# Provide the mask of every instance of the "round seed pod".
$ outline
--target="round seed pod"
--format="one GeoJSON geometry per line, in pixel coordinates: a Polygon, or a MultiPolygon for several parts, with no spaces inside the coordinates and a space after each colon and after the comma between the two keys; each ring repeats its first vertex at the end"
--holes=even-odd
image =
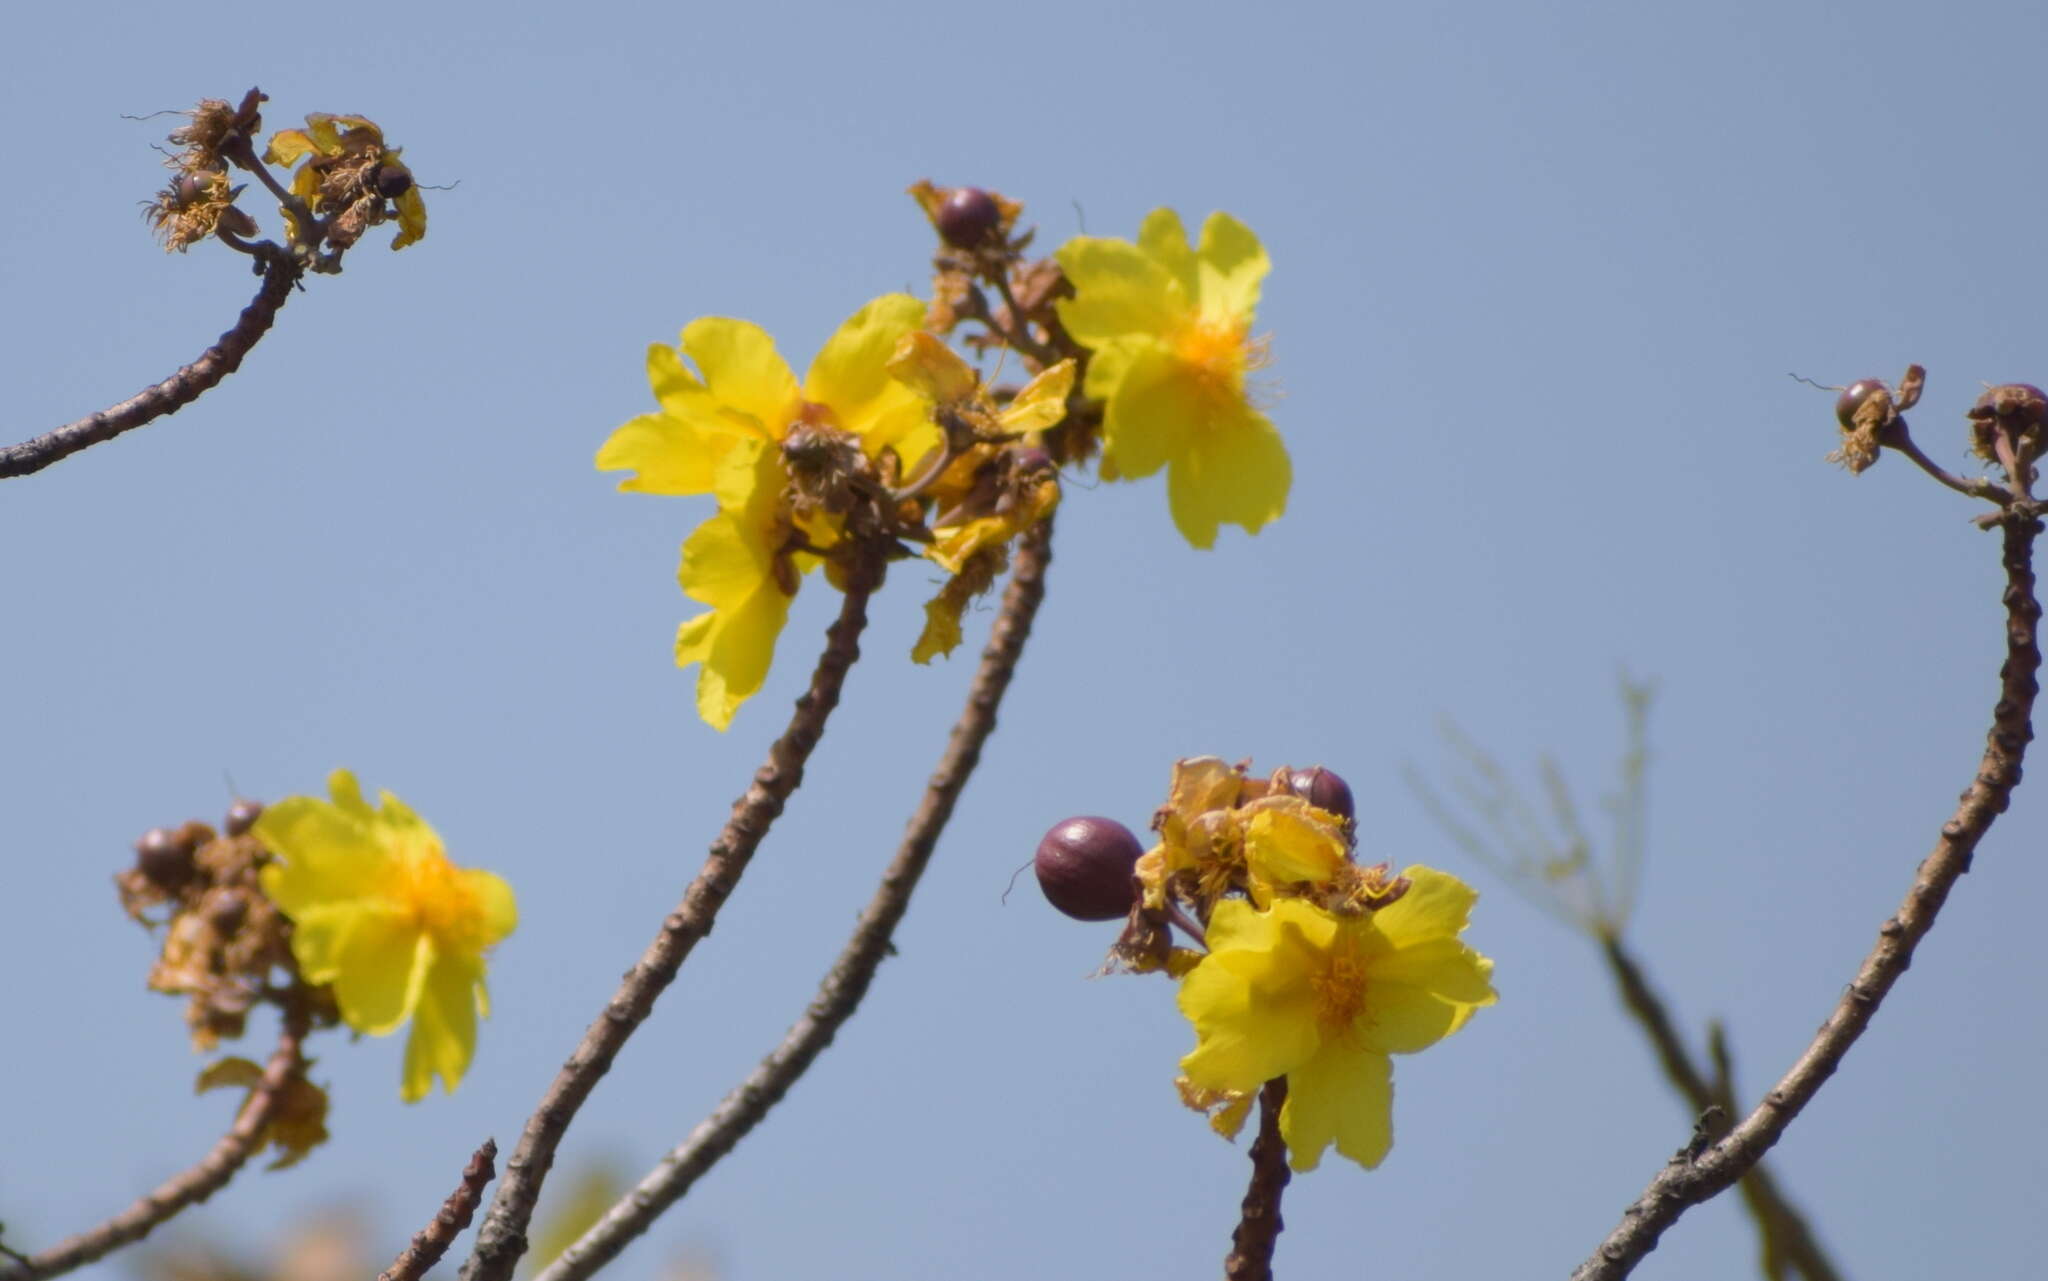
{"type": "Polygon", "coordinates": [[[995,200],[984,190],[972,186],[953,189],[942,202],[934,219],[936,228],[947,243],[957,248],[972,249],[987,243],[1000,231],[1002,213],[995,200]]]}
{"type": "Polygon", "coordinates": [[[1143,851],[1135,836],[1121,823],[1102,817],[1083,816],[1066,819],[1049,830],[1038,846],[1033,863],[1044,897],[1059,911],[1078,920],[1097,921],[1120,919],[1129,914],[1137,895],[1133,866],[1143,851]]]}
{"type": "Polygon", "coordinates": [[[1348,821],[1355,820],[1355,807],[1352,792],[1342,776],[1321,766],[1316,766],[1308,769],[1292,771],[1289,780],[1290,790],[1317,808],[1336,815],[1348,821]]]}

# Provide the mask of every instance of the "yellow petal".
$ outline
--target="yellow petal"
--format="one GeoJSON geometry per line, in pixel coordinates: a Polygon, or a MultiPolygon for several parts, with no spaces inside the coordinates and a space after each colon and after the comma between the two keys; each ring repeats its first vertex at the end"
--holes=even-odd
{"type": "Polygon", "coordinates": [[[481,978],[481,965],[467,957],[445,956],[435,957],[423,986],[405,1051],[401,1093],[404,1102],[416,1102],[430,1092],[434,1078],[438,1075],[446,1091],[453,1092],[464,1076],[473,1056],[477,1036],[475,990],[481,978]]]}
{"type": "Polygon", "coordinates": [[[1398,901],[1374,913],[1373,923],[1395,949],[1407,947],[1433,939],[1456,937],[1468,926],[1470,910],[1478,898],[1476,890],[1454,876],[1423,865],[1411,865],[1400,873],[1411,885],[1398,901]]]}
{"type": "Polygon", "coordinates": [[[709,392],[763,439],[779,441],[799,411],[800,399],[795,377],[765,331],[750,322],[724,317],[705,317],[692,321],[682,332],[682,349],[702,372],[709,392]]]}
{"type": "Polygon", "coordinates": [[[1214,1089],[1255,1090],[1265,1081],[1286,1073],[1313,1055],[1321,1039],[1312,982],[1314,954],[1295,919],[1259,912],[1239,900],[1226,900],[1215,907],[1209,926],[1210,953],[1182,982],[1178,1006],[1195,1026],[1199,1045],[1180,1062],[1183,1072],[1198,1085],[1214,1089]]]}
{"type": "Polygon", "coordinates": [[[896,293],[873,299],[842,324],[817,355],[806,376],[804,398],[830,406],[842,427],[860,437],[870,455],[898,443],[927,423],[929,407],[919,393],[891,376],[889,364],[901,338],[922,326],[926,305],[908,294],[896,293]]]}
{"type": "Polygon", "coordinates": [[[269,164],[285,168],[289,168],[302,158],[316,151],[315,142],[306,132],[296,129],[285,129],[274,134],[265,150],[264,161],[269,164]]]}
{"type": "Polygon", "coordinates": [[[1251,875],[1277,888],[1304,882],[1323,884],[1334,880],[1348,859],[1348,851],[1342,839],[1333,830],[1309,817],[1307,804],[1292,797],[1298,804],[1263,806],[1254,812],[1246,828],[1246,863],[1251,875]]]}
{"type": "Polygon", "coordinates": [[[1391,1063],[1385,1055],[1360,1050],[1333,1040],[1309,1061],[1288,1074],[1289,1093],[1281,1114],[1280,1129],[1289,1149],[1289,1164],[1297,1173],[1315,1169],[1324,1150],[1334,1141],[1340,1154],[1370,1169],[1380,1165],[1392,1143],[1392,1100],[1391,1063]]]}
{"type": "Polygon", "coordinates": [[[1367,1008],[1360,1029],[1366,1045],[1386,1053],[1414,1053],[1458,1031],[1474,1010],[1498,1000],[1490,984],[1491,962],[1455,939],[1440,938],[1381,957],[1372,963],[1367,1008]]]}
{"type": "Polygon", "coordinates": [[[980,384],[976,373],[961,357],[936,336],[921,330],[913,330],[900,337],[886,366],[891,376],[913,388],[932,401],[944,404],[971,400],[980,384]]]}
{"type": "Polygon", "coordinates": [[[1023,388],[998,417],[1004,431],[1020,434],[1043,430],[1060,422],[1067,410],[1067,400],[1073,388],[1075,367],[1073,360],[1063,360],[1042,372],[1023,388]]]}
{"type": "Polygon", "coordinates": [[[288,797],[267,807],[253,829],[259,840],[281,860],[266,866],[260,875],[265,894],[292,918],[311,905],[372,894],[388,873],[391,855],[376,838],[372,823],[346,809],[309,797],[288,797]]]}
{"type": "MultiPolygon", "coordinates": [[[[336,970],[331,981],[343,1018],[354,1029],[372,1035],[384,1035],[396,1029],[416,1008],[432,953],[431,942],[416,924],[389,911],[358,907],[337,910],[339,930],[332,944],[336,970]]],[[[328,913],[309,914],[307,921],[324,920],[328,913]]]]}
{"type": "Polygon", "coordinates": [[[1077,296],[1059,301],[1056,308],[1064,328],[1082,345],[1096,349],[1124,335],[1158,335],[1171,330],[1190,310],[1189,300],[1169,269],[1137,246],[1122,240],[1077,236],[1054,253],[1077,296]]]}
{"type": "Polygon", "coordinates": [[[1224,212],[1212,213],[1204,225],[1197,257],[1199,276],[1199,307],[1204,316],[1249,321],[1259,301],[1262,280],[1270,269],[1270,260],[1258,239],[1244,224],[1224,212]]]}
{"type": "Polygon", "coordinates": [[[390,246],[395,250],[404,248],[422,239],[427,228],[427,214],[422,196],[416,185],[403,192],[395,201],[400,231],[390,246]]]}
{"type": "Polygon", "coordinates": [[[960,644],[963,638],[961,616],[967,603],[966,599],[954,599],[952,594],[942,591],[924,606],[926,623],[912,651],[913,662],[927,665],[934,657],[947,655],[960,644]]]}
{"type": "Polygon", "coordinates": [[[1103,466],[1105,475],[1113,468],[1119,479],[1140,479],[1155,473],[1184,448],[1191,426],[1203,416],[1202,389],[1185,376],[1185,366],[1161,343],[1128,348],[1129,358],[1118,381],[1112,387],[1098,388],[1095,367],[1088,372],[1088,394],[1108,397],[1104,423],[1103,466]]]}
{"type": "MultiPolygon", "coordinates": [[[[1168,477],[1169,504],[1177,527],[1196,548],[1212,547],[1219,523],[1237,524],[1253,534],[1284,512],[1291,481],[1291,464],[1278,432],[1265,416],[1240,401],[1190,434],[1182,451],[1172,460],[1168,477]]],[[[1119,456],[1128,468],[1128,455],[1119,456]]]]}
{"type": "Polygon", "coordinates": [[[712,612],[686,622],[679,631],[676,650],[677,666],[702,663],[697,690],[699,715],[716,729],[726,729],[739,705],[761,688],[772,660],[774,647],[787,618],[791,600],[776,584],[765,548],[753,540],[736,517],[722,513],[699,528],[685,546],[680,578],[687,594],[714,607],[712,612]]]}
{"type": "Polygon", "coordinates": [[[1198,297],[1199,279],[1196,260],[1181,220],[1174,210],[1162,207],[1152,211],[1142,223],[1137,243],[1140,249],[1153,258],[1178,282],[1186,299],[1193,300],[1198,297]]]}
{"type": "Polygon", "coordinates": [[[501,941],[515,930],[518,922],[516,898],[509,884],[499,875],[480,869],[458,869],[458,875],[474,907],[476,917],[474,923],[475,941],[479,947],[487,947],[501,941]]]}

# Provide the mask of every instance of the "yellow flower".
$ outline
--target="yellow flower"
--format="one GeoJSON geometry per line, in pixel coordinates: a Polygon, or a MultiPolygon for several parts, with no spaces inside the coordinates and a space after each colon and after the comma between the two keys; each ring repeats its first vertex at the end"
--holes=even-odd
{"type": "Polygon", "coordinates": [[[924,398],[889,375],[885,366],[901,336],[921,324],[925,306],[906,294],[890,294],[873,300],[851,316],[823,346],[801,386],[765,331],[749,322],[723,317],[699,318],[683,329],[680,350],[656,345],[649,350],[647,373],[661,408],[619,426],[595,456],[597,469],[630,471],[620,490],[673,495],[715,494],[720,510],[685,543],[679,577],[685,593],[711,610],[682,624],[675,649],[678,666],[701,663],[696,702],[704,721],[723,731],[739,706],[762,687],[801,574],[814,567],[840,536],[831,494],[807,493],[791,461],[854,440],[870,459],[892,450],[898,459],[916,459],[938,445],[924,398]]]}
{"type": "Polygon", "coordinates": [[[400,159],[401,149],[386,147],[380,127],[362,116],[313,113],[306,117],[308,128],[282,130],[273,136],[264,155],[265,162],[286,167],[306,159],[294,176],[290,190],[306,202],[313,214],[329,218],[327,240],[340,250],[352,246],[368,227],[383,223],[394,212],[400,229],[391,246],[396,251],[424,237],[427,218],[423,200],[408,168],[400,159]]]}
{"type": "Polygon", "coordinates": [[[351,772],[337,769],[328,779],[333,802],[302,796],[286,798],[266,808],[252,831],[281,860],[262,869],[262,890],[293,920],[292,952],[306,981],[331,985],[344,1022],[360,1032],[382,1036],[411,1020],[400,1093],[406,1102],[427,1095],[437,1075],[451,1092],[461,1080],[474,1053],[477,1015],[488,1013],[484,952],[512,932],[518,915],[512,890],[498,875],[451,865],[434,830],[388,791],[381,794],[379,809],[367,805],[351,772]]]}
{"type": "Polygon", "coordinates": [[[926,607],[927,623],[912,652],[918,664],[949,653],[962,641],[961,617],[972,601],[988,591],[1007,564],[1009,543],[1052,513],[1061,498],[1056,467],[1038,443],[1041,433],[1064,418],[1075,375],[1074,361],[1061,361],[1037,375],[999,411],[972,368],[938,338],[920,329],[903,335],[888,365],[889,373],[930,401],[932,417],[945,433],[940,452],[920,460],[907,484],[933,510],[932,540],[924,546],[925,555],[952,575],[926,607]]]}
{"type": "Polygon", "coordinates": [[[1211,214],[1193,250],[1176,213],[1160,208],[1146,218],[1137,242],[1095,237],[1075,237],[1054,254],[1077,295],[1057,304],[1061,322],[1074,339],[1093,351],[1083,390],[1105,404],[1102,474],[1108,479],[1141,478],[1167,467],[1170,508],[1177,526],[1196,548],[1212,546],[1220,523],[1238,524],[1253,533],[1283,513],[1292,475],[1287,453],[1271,421],[1247,399],[1247,374],[1265,363],[1265,343],[1251,337],[1253,315],[1270,260],[1252,231],[1226,213],[1211,214]]]}
{"type": "Polygon", "coordinates": [[[1298,898],[1282,898],[1263,911],[1237,898],[1217,903],[1207,927],[1208,954],[1183,981],[1178,1004],[1197,1030],[1198,1044],[1180,1066],[1196,1090],[1254,1092],[1267,1080],[1285,1076],[1289,1087],[1280,1123],[1295,1171],[1314,1169],[1328,1145],[1369,1169],[1378,1165],[1392,1144],[1390,1055],[1418,1052],[1458,1030],[1476,1008],[1494,1003],[1491,962],[1458,940],[1477,894],[1454,876],[1416,865],[1402,873],[1411,883],[1403,896],[1377,912],[1339,916],[1298,898]]]}

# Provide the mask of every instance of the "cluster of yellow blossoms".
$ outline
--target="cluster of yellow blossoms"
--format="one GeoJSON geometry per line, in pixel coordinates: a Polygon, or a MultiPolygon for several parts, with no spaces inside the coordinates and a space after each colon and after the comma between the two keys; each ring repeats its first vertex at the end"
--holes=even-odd
{"type": "Polygon", "coordinates": [[[1490,961],[1459,940],[1477,893],[1454,876],[1417,864],[1395,875],[1387,865],[1361,866],[1352,859],[1351,818],[1318,808],[1298,792],[1285,769],[1264,780],[1211,756],[1178,762],[1168,801],[1154,822],[1161,842],[1137,861],[1140,902],[1114,955],[1133,970],[1161,969],[1181,979],[1179,1005],[1197,1034],[1197,1047],[1181,1060],[1180,1095],[1225,1135],[1235,1135],[1262,1084],[1285,1077],[1288,1089],[1279,1124],[1294,1170],[1313,1170],[1328,1147],[1370,1169],[1380,1164],[1392,1142],[1390,1055],[1418,1052],[1457,1031],[1477,1008],[1495,1003],[1490,961]],[[1161,924],[1183,908],[1201,920],[1205,949],[1161,949],[1161,924]]]}
{"type": "MultiPolygon", "coordinates": [[[[830,338],[800,384],[765,332],[744,320],[707,316],[685,326],[679,347],[651,346],[646,368],[659,408],[620,426],[596,455],[598,469],[628,471],[622,491],[715,496],[718,511],[685,542],[679,576],[684,593],[708,609],[682,625],[674,651],[678,665],[700,664],[697,707],[705,722],[724,730],[741,704],[761,689],[801,577],[821,565],[833,566],[862,539],[882,538],[890,555],[920,554],[951,575],[932,602],[912,657],[923,663],[958,646],[961,613],[1006,567],[1008,543],[1050,513],[1059,500],[1056,457],[1042,447],[1047,431],[1099,422],[1102,476],[1133,480],[1166,468],[1173,517],[1192,544],[1208,548],[1223,522],[1255,531],[1283,511],[1291,472],[1273,424],[1251,403],[1247,375],[1263,362],[1264,346],[1249,332],[1267,257],[1253,234],[1228,215],[1212,215],[1194,248],[1170,209],[1147,218],[1138,243],[1081,236],[1052,255],[1070,291],[1053,305],[1069,349],[1060,360],[1032,359],[1038,375],[1000,407],[969,365],[926,329],[928,305],[907,294],[886,295],[862,307],[830,338]],[[1072,403],[1076,370],[1084,365],[1083,402],[1072,403]]],[[[1088,456],[1091,440],[1060,452],[1068,461],[1088,456]]]]}

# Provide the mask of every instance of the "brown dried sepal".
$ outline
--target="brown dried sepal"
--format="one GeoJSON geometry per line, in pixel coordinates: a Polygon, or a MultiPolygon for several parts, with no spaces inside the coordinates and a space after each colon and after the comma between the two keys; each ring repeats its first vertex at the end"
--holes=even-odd
{"type": "Polygon", "coordinates": [[[1135,973],[1171,972],[1173,958],[1178,949],[1174,948],[1166,913],[1139,904],[1134,907],[1121,934],[1111,948],[1102,972],[1135,973]]]}
{"type": "Polygon", "coordinates": [[[1877,461],[1886,435],[1897,420],[1898,410],[1891,390],[1878,380],[1867,378],[1845,389],[1837,403],[1837,416],[1842,436],[1841,445],[1827,456],[1827,461],[1838,463],[1854,474],[1859,474],[1877,461]]]}
{"type": "Polygon", "coordinates": [[[260,104],[268,98],[258,89],[252,88],[236,107],[223,100],[205,98],[186,114],[188,121],[168,134],[169,141],[179,149],[166,162],[186,172],[221,170],[251,153],[248,145],[261,129],[260,104]]]}
{"type": "MultiPolygon", "coordinates": [[[[272,1117],[258,1138],[257,1151],[268,1145],[279,1153],[267,1168],[274,1170],[292,1167],[330,1137],[326,1125],[329,1101],[325,1090],[309,1081],[304,1074],[314,1061],[306,1059],[298,1074],[289,1079],[281,1090],[272,1117]]],[[[194,1092],[204,1093],[214,1089],[239,1087],[253,1091],[262,1081],[263,1069],[248,1059],[230,1056],[207,1066],[198,1076],[194,1092]]]]}
{"type": "Polygon", "coordinates": [[[186,251],[193,244],[212,236],[222,227],[237,235],[254,234],[255,221],[233,204],[243,188],[231,185],[224,169],[181,169],[153,199],[144,205],[144,217],[166,250],[186,251]]]}
{"type": "MultiPolygon", "coordinates": [[[[152,990],[189,997],[186,1019],[195,1049],[203,1051],[243,1034],[249,1010],[278,990],[268,986],[273,970],[282,969],[296,982],[288,919],[262,892],[258,875],[271,856],[254,835],[222,836],[203,823],[186,822],[172,834],[180,850],[190,848],[189,871],[170,860],[147,839],[138,849],[138,863],[115,877],[123,906],[131,917],[152,928],[164,927],[164,940],[147,982],[152,990]],[[157,908],[170,909],[160,920],[150,914],[157,908]]],[[[315,1021],[333,1021],[331,997],[325,999],[315,1021]]]]}
{"type": "Polygon", "coordinates": [[[2038,386],[2022,383],[2000,385],[1987,389],[1968,413],[1970,421],[1970,452],[1986,462],[2003,465],[2008,461],[1997,452],[2001,435],[2008,443],[2017,463],[2028,464],[2040,456],[2048,426],[2048,398],[2038,386]]]}

